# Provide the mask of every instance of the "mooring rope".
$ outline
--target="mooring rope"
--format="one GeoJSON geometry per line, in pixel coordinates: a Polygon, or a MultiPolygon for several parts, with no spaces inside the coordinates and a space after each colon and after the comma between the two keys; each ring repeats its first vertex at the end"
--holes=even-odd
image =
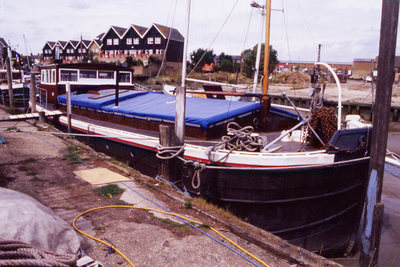
{"type": "Polygon", "coordinates": [[[0,266],[75,266],[77,261],[77,256],[73,254],[60,254],[36,248],[26,243],[18,241],[12,240],[0,240],[0,266]]]}

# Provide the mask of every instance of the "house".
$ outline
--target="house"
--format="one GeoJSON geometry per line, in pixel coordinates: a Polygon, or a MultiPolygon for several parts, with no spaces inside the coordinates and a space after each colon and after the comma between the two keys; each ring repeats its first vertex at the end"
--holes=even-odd
{"type": "Polygon", "coordinates": [[[100,56],[101,52],[102,43],[99,39],[95,39],[91,41],[88,46],[88,58],[91,60],[96,59],[97,61],[100,56]]]}
{"type": "Polygon", "coordinates": [[[49,41],[48,40],[42,50],[43,52],[43,59],[45,62],[50,61],[55,58],[55,46],[56,42],[49,41]]]}

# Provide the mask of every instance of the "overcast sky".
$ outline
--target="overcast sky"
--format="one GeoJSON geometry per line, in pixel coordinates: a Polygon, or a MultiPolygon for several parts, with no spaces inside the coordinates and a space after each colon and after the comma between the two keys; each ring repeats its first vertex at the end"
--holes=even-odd
{"type": "MultiPolygon", "coordinates": [[[[26,39],[28,53],[40,53],[46,41],[69,40],[79,40],[82,33],[83,39],[93,39],[99,34],[108,30],[111,25],[126,27],[133,24],[149,27],[153,22],[177,28],[185,37],[186,33],[186,0],[21,0],[0,0],[0,36],[10,43],[18,52],[25,54],[24,34],[26,39]]],[[[352,62],[353,58],[374,58],[378,53],[381,10],[382,1],[378,0],[272,0],[272,8],[285,11],[272,11],[271,26],[271,44],[277,50],[279,60],[316,60],[318,43],[322,44],[321,60],[326,61],[352,62]]],[[[260,37],[260,13],[250,7],[251,0],[192,0],[191,24],[189,38],[189,52],[199,48],[212,48],[217,55],[222,52],[233,55],[239,55],[241,51],[254,46],[260,37]],[[232,13],[218,36],[217,34],[232,9],[232,13]]],[[[263,0],[259,4],[266,4],[263,0]]]]}

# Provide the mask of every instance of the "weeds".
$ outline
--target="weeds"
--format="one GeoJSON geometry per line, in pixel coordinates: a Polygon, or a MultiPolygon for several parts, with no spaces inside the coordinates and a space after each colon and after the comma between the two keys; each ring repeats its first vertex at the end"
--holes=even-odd
{"type": "Polygon", "coordinates": [[[105,230],[105,226],[103,225],[98,225],[92,228],[93,230],[104,231],[105,230]]]}
{"type": "Polygon", "coordinates": [[[100,187],[93,189],[93,191],[96,195],[104,197],[108,197],[111,196],[111,197],[122,194],[125,190],[117,186],[119,185],[111,184],[109,185],[108,185],[100,187]]]}
{"type": "Polygon", "coordinates": [[[26,174],[29,176],[34,176],[38,173],[36,171],[32,170],[28,171],[26,174]]]}
{"type": "Polygon", "coordinates": [[[11,127],[9,127],[5,130],[8,131],[16,131],[19,129],[17,127],[13,126],[11,127]]]}
{"type": "Polygon", "coordinates": [[[30,180],[30,181],[35,182],[46,182],[47,180],[39,178],[35,176],[31,179],[30,180]]]}
{"type": "Polygon", "coordinates": [[[191,209],[192,207],[192,200],[190,199],[185,199],[184,202],[184,207],[187,209],[191,209]]]}
{"type": "Polygon", "coordinates": [[[36,162],[36,159],[31,157],[29,158],[28,158],[22,161],[22,163],[26,163],[24,164],[28,163],[31,163],[36,162]]]}
{"type": "Polygon", "coordinates": [[[80,154],[82,153],[82,152],[79,146],[70,144],[67,149],[68,154],[67,154],[63,157],[71,162],[69,163],[76,164],[81,162],[80,154]]]}

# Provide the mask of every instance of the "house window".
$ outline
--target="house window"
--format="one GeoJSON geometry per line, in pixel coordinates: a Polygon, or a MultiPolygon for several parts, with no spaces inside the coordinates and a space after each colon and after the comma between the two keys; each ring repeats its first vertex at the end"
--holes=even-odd
{"type": "Polygon", "coordinates": [[[81,53],[82,51],[80,47],[78,50],[78,53],[81,53]]]}
{"type": "Polygon", "coordinates": [[[118,38],[114,38],[113,41],[113,45],[119,45],[119,39],[118,38]]]}
{"type": "Polygon", "coordinates": [[[128,45],[132,45],[132,38],[127,38],[126,41],[127,46],[128,45]]]}
{"type": "Polygon", "coordinates": [[[149,49],[149,54],[152,55],[153,53],[153,49],[149,49]]]}
{"type": "Polygon", "coordinates": [[[120,72],[119,75],[119,82],[131,83],[130,82],[130,74],[129,72],[125,73],[124,72],[120,72]]]}
{"type": "Polygon", "coordinates": [[[97,48],[95,48],[95,52],[98,53],[99,51],[99,49],[97,48]]]}
{"type": "Polygon", "coordinates": [[[159,37],[155,37],[155,44],[161,44],[161,38],[159,37]]]}
{"type": "Polygon", "coordinates": [[[112,39],[107,39],[107,45],[112,45],[112,39]]]}
{"type": "Polygon", "coordinates": [[[135,45],[138,44],[139,44],[139,38],[134,38],[133,40],[135,45]]]}
{"type": "Polygon", "coordinates": [[[79,77],[82,78],[94,79],[98,78],[96,76],[96,70],[80,70],[80,74],[79,77]]]}
{"type": "Polygon", "coordinates": [[[56,72],[54,69],[53,69],[51,73],[52,77],[52,83],[53,83],[57,82],[55,81],[56,77],[55,78],[56,74],[55,76],[56,72]]]}
{"type": "Polygon", "coordinates": [[[63,81],[77,81],[78,73],[77,71],[73,70],[60,70],[60,80],[63,81]]]}
{"type": "Polygon", "coordinates": [[[148,45],[149,44],[153,44],[153,38],[152,37],[148,37],[147,40],[148,45]]]}
{"type": "Polygon", "coordinates": [[[86,49],[84,47],[82,50],[83,53],[86,53],[86,49]]]}
{"type": "Polygon", "coordinates": [[[114,72],[112,71],[99,71],[98,74],[98,78],[101,79],[113,79],[114,77],[114,72]]]}

